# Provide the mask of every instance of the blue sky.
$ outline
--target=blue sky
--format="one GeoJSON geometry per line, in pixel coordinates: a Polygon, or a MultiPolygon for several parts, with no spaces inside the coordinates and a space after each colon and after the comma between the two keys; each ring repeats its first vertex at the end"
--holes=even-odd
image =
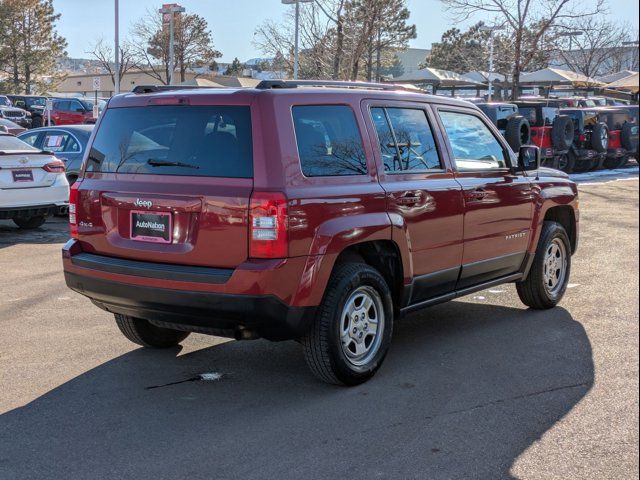
{"type": "MultiPolygon", "coordinates": [[[[198,13],[206,18],[212,31],[216,48],[223,53],[222,61],[231,61],[236,56],[243,60],[260,55],[252,44],[253,33],[257,25],[270,18],[277,20],[281,18],[285,7],[280,4],[280,0],[183,0],[178,2],[190,12],[198,13]]],[[[58,30],[68,41],[68,53],[73,57],[88,57],[86,51],[101,35],[110,41],[113,37],[113,0],[54,0],[54,6],[62,16],[58,24],[58,30]]],[[[418,37],[410,46],[429,49],[431,43],[439,40],[442,32],[454,25],[453,20],[448,17],[439,0],[407,0],[412,14],[411,21],[417,25],[418,37]]],[[[132,0],[120,0],[120,20],[121,35],[125,34],[133,23],[148,10],[157,10],[162,3],[172,3],[168,1],[132,0]]],[[[639,5],[638,0],[609,0],[610,16],[613,20],[631,22],[634,29],[638,29],[639,5]]]]}

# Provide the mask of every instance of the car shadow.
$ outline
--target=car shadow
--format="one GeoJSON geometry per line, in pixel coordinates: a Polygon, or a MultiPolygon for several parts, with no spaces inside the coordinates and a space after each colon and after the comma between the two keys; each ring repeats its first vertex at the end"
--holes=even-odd
{"type": "Polygon", "coordinates": [[[591,346],[583,327],[563,308],[544,312],[454,301],[399,321],[386,363],[370,382],[352,389],[321,384],[308,373],[298,343],[229,342],[188,353],[136,349],[84,373],[23,406],[0,416],[0,478],[232,479],[371,478],[513,478],[509,471],[515,460],[575,406],[593,386],[594,374],[591,346]],[[194,381],[202,373],[222,373],[220,381],[194,381]]]}
{"type": "Polygon", "coordinates": [[[44,225],[38,228],[31,230],[25,230],[19,229],[11,220],[0,220],[0,249],[19,244],[42,244],[65,243],[69,238],[69,231],[68,220],[64,217],[49,217],[44,225]]]}

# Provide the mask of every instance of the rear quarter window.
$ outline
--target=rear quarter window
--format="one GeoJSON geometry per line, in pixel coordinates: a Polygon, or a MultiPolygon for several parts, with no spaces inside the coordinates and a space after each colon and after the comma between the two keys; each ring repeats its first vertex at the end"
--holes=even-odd
{"type": "Polygon", "coordinates": [[[252,178],[253,172],[252,138],[250,106],[150,106],[106,109],[88,157],[86,171],[90,172],[224,177],[237,178],[252,178]]]}
{"type": "Polygon", "coordinates": [[[347,106],[318,105],[314,106],[294,106],[292,112],[298,151],[302,173],[307,177],[326,176],[338,176],[361,175],[367,173],[366,157],[361,136],[353,110],[347,106]]]}

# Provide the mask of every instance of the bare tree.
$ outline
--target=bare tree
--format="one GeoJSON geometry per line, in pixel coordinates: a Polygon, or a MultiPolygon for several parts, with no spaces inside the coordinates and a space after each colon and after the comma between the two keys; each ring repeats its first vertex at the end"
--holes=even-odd
{"type": "Polygon", "coordinates": [[[627,39],[626,28],[596,17],[592,17],[584,20],[571,31],[579,28],[581,35],[569,39],[565,38],[560,45],[560,58],[571,70],[581,73],[589,77],[594,77],[610,73],[611,54],[622,47],[622,43],[627,39]]]}
{"type": "MultiPolygon", "coordinates": [[[[115,73],[114,51],[111,45],[101,37],[91,48],[87,53],[91,55],[110,76],[113,84],[115,86],[115,73]]],[[[120,44],[119,63],[119,78],[122,79],[125,74],[136,67],[134,49],[130,42],[126,41],[120,44]]]]}
{"type": "MultiPolygon", "coordinates": [[[[176,18],[175,27],[175,36],[174,63],[179,71],[181,81],[185,81],[188,68],[205,65],[213,65],[216,59],[222,54],[213,47],[212,36],[205,19],[195,14],[184,14],[176,18]]],[[[169,34],[168,29],[162,22],[162,17],[155,12],[149,10],[147,15],[135,24],[132,31],[135,63],[139,66],[146,69],[148,74],[163,84],[168,83],[169,73],[169,34]]]]}
{"type": "Polygon", "coordinates": [[[513,39],[513,67],[512,72],[513,97],[518,96],[521,72],[528,70],[538,52],[538,48],[544,47],[545,37],[554,26],[585,20],[605,10],[605,0],[594,0],[590,1],[580,0],[441,0],[443,4],[449,8],[452,15],[458,20],[466,20],[476,15],[495,15],[498,23],[505,27],[509,32],[508,36],[513,39]]]}
{"type": "MultiPolygon", "coordinates": [[[[395,50],[406,48],[408,41],[416,35],[415,26],[408,24],[409,12],[406,6],[406,0],[318,0],[302,8],[300,27],[300,75],[304,78],[330,78],[335,79],[380,78],[381,68],[393,65],[395,50]]],[[[288,11],[283,22],[267,21],[256,29],[254,43],[263,53],[272,57],[280,56],[288,59],[292,71],[293,33],[293,11],[288,11]]]]}

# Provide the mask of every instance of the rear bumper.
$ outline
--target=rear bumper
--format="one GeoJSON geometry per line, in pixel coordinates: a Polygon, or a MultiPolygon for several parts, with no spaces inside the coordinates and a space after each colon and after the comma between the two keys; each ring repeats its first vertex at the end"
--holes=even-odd
{"type": "Polygon", "coordinates": [[[614,148],[608,150],[607,155],[608,158],[620,158],[627,155],[633,154],[633,152],[628,152],[623,148],[614,148]]]}
{"type": "Polygon", "coordinates": [[[49,186],[26,188],[10,188],[0,189],[0,209],[8,210],[12,209],[17,210],[53,205],[60,207],[68,205],[69,197],[69,185],[64,175],[59,175],[55,182],[49,186]]]}
{"type": "Polygon", "coordinates": [[[122,314],[145,319],[183,330],[228,337],[239,337],[244,332],[253,332],[262,337],[272,340],[283,340],[299,338],[309,329],[315,313],[315,307],[291,307],[273,296],[251,296],[177,290],[152,287],[139,287],[133,288],[129,285],[92,277],[65,272],[65,279],[68,287],[77,292],[90,298],[95,305],[109,312],[122,314]]]}
{"type": "Polygon", "coordinates": [[[63,260],[65,279],[68,287],[92,300],[95,305],[107,311],[149,320],[170,328],[229,337],[259,336],[272,340],[282,340],[299,338],[307,332],[315,315],[316,306],[290,304],[277,295],[278,286],[287,283],[295,289],[299,281],[295,279],[298,266],[294,261],[289,266],[281,264],[263,271],[256,277],[257,272],[238,269],[222,269],[151,263],[96,255],[80,251],[78,242],[70,240],[63,249],[63,260]],[[237,285],[247,285],[244,290],[237,285]]]}

